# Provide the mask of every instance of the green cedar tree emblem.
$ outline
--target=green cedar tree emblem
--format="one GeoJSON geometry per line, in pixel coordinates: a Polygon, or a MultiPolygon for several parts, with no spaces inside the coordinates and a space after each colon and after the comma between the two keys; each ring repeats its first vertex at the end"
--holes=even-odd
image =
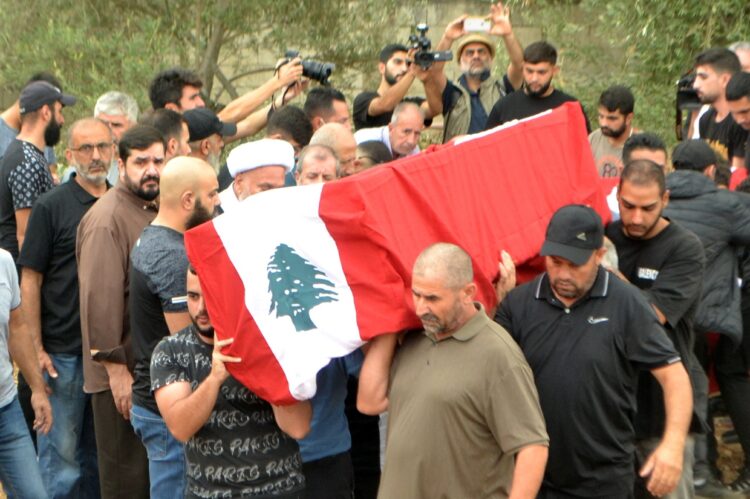
{"type": "Polygon", "coordinates": [[[336,290],[326,288],[334,288],[334,283],[325,278],[325,273],[297,254],[294,249],[283,243],[278,245],[267,267],[269,284],[268,290],[271,294],[271,303],[269,314],[276,310],[276,317],[289,316],[293,323],[297,332],[312,330],[317,327],[310,318],[309,310],[318,305],[338,300],[336,290]]]}

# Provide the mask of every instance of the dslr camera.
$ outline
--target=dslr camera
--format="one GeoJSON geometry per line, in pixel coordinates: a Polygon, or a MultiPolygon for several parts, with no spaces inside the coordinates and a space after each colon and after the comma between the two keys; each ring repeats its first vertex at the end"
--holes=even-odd
{"type": "MultiPolygon", "coordinates": [[[[301,63],[303,70],[303,76],[307,77],[320,83],[326,86],[330,85],[329,78],[335,69],[335,64],[328,62],[321,62],[309,59],[302,59],[301,63]]],[[[288,63],[292,59],[299,57],[299,51],[291,50],[286,50],[285,57],[288,63]]]]}
{"type": "Polygon", "coordinates": [[[454,57],[451,51],[431,51],[431,40],[425,36],[430,27],[426,24],[422,23],[415,26],[416,33],[409,36],[409,40],[410,48],[417,50],[414,54],[414,63],[418,64],[423,69],[428,69],[434,62],[449,61],[454,57]]]}

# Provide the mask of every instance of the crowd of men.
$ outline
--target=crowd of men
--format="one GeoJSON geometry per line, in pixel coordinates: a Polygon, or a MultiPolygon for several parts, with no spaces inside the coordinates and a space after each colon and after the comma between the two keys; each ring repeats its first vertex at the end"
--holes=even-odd
{"type": "Polygon", "coordinates": [[[332,182],[419,152],[421,132],[442,115],[443,142],[537,114],[577,99],[556,88],[557,49],[541,40],[523,47],[513,33],[508,9],[499,3],[490,7],[487,32],[470,31],[466,14],[449,23],[435,49],[454,49],[461,76],[450,82],[440,61],[425,69],[412,61],[414,49],[389,43],[378,55],[379,86],[354,97],[351,112],[345,95],[330,86],[308,88],[299,58],[280,63],[270,80],[215,112],[204,105],[201,79],[192,71],[174,67],[156,74],[147,92],[153,107],[141,115],[134,97],[114,89],[100,96],[91,115],[67,126],[64,172],[52,148],[61,140],[65,107],[77,104],[54,75],[39,72],[24,86],[17,101],[0,115],[0,482],[9,498],[146,498],[211,497],[404,498],[740,497],[750,493],[750,461],[730,484],[720,481],[713,418],[722,409],[734,424],[729,436],[750,453],[750,312],[750,151],[750,43],[742,42],[696,55],[694,89],[703,106],[692,114],[685,139],[669,154],[663,138],[636,128],[634,94],[624,85],[611,85],[596,103],[599,128],[588,132],[593,160],[602,179],[615,178],[606,197],[614,221],[605,227],[599,214],[587,206],[564,205],[551,217],[541,251],[546,272],[517,287],[513,256],[503,252],[498,267],[496,307],[489,311],[477,302],[471,255],[457,245],[436,241],[419,255],[412,270],[412,303],[424,330],[382,335],[345,357],[334,359],[318,373],[315,397],[286,407],[270,404],[232,378],[226,365],[243,361],[222,352],[234,339],[217,340],[196,271],[186,256],[184,233],[262,192],[287,186],[332,182]],[[498,47],[491,37],[499,37],[510,61],[504,76],[491,74],[498,47]],[[407,97],[418,79],[425,97],[407,97]],[[709,397],[711,375],[722,397],[709,397]],[[225,145],[239,141],[222,162],[225,145]]]}

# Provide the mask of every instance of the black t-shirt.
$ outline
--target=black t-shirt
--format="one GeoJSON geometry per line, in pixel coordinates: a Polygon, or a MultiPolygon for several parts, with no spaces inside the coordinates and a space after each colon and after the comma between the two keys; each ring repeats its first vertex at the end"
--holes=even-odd
{"type": "Polygon", "coordinates": [[[53,188],[54,184],[43,152],[29,142],[15,139],[9,146],[0,164],[0,247],[10,252],[15,261],[18,257],[19,250],[16,230],[15,211],[31,207],[38,197],[45,192],[53,188]]]}
{"type": "Polygon", "coordinates": [[[133,351],[135,363],[133,389],[133,403],[146,408],[158,414],[158,409],[151,391],[150,370],[151,353],[162,337],[169,336],[169,330],[163,313],[183,312],[187,311],[186,292],[186,275],[188,263],[182,234],[170,228],[150,225],[145,228],[131,253],[129,309],[133,351]]]}
{"type": "MultiPolygon", "coordinates": [[[[664,328],[689,373],[701,368],[694,357],[694,341],[693,320],[701,294],[705,261],[703,246],[696,235],[673,222],[651,239],[632,239],[623,234],[621,219],[607,226],[606,234],[616,247],[620,271],[634,285],[642,290],[648,302],[653,304],[663,313],[667,320],[664,328]]],[[[665,418],[663,393],[659,384],[649,373],[641,373],[638,388],[638,411],[636,419],[636,434],[639,439],[663,436],[665,418]]],[[[702,418],[694,412],[691,431],[702,432],[702,418]]]]}
{"type": "Polygon", "coordinates": [[[77,227],[81,219],[97,199],[82,188],[72,177],[69,181],[40,196],[34,204],[28,223],[25,241],[18,260],[19,266],[35,270],[43,275],[40,298],[42,343],[48,353],[82,355],[77,266],[75,251],[77,227]]]}
{"type": "MultiPolygon", "coordinates": [[[[185,455],[187,463],[187,480],[186,497],[238,497],[293,498],[302,497],[305,482],[297,442],[278,428],[271,406],[230,376],[221,386],[216,402],[207,422],[185,445],[185,455]]],[[[194,392],[211,371],[212,347],[200,339],[191,326],[161,341],[154,350],[151,367],[152,387],[154,391],[175,382],[188,382],[194,392]]]]}
{"type": "Polygon", "coordinates": [[[639,369],[651,369],[679,361],[679,357],[660,326],[653,310],[638,291],[600,267],[596,279],[589,293],[567,309],[553,294],[546,273],[510,292],[501,304],[495,318],[519,344],[533,372],[550,439],[549,456],[542,488],[552,496],[562,493],[582,497],[627,497],[633,490],[634,429],[632,421],[636,410],[636,382],[639,369]]]}
{"type": "MultiPolygon", "coordinates": [[[[356,96],[353,103],[353,118],[355,131],[364,128],[373,128],[385,126],[390,123],[392,115],[392,111],[388,111],[382,114],[375,116],[371,116],[368,112],[369,106],[372,100],[380,95],[376,92],[371,92],[365,91],[356,96]]],[[[406,97],[401,101],[406,102],[412,102],[420,106],[425,100],[421,97],[406,97]]],[[[430,127],[433,119],[429,118],[424,121],[425,127],[430,127]]]]}
{"type": "Polygon", "coordinates": [[[748,132],[735,122],[731,114],[729,114],[720,122],[716,122],[716,110],[712,107],[702,115],[699,121],[699,131],[700,137],[708,143],[717,154],[730,163],[733,157],[745,158],[745,146],[748,139],[748,132]]]}
{"type": "MultiPolygon", "coordinates": [[[[513,120],[526,118],[557,107],[566,102],[579,102],[576,98],[556,89],[547,97],[536,97],[530,96],[525,93],[523,87],[500,99],[493,107],[489,115],[485,129],[490,129],[502,124],[513,120]]],[[[590,134],[590,125],[584,111],[584,116],[587,130],[590,134]]]]}

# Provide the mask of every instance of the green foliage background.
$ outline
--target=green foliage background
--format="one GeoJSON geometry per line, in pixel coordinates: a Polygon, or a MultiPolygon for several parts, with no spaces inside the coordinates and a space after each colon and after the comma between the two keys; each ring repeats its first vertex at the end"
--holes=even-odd
{"type": "MultiPolygon", "coordinates": [[[[147,84],[157,71],[177,64],[198,70],[203,76],[209,98],[225,103],[246,89],[250,74],[271,75],[271,67],[257,51],[281,55],[287,47],[299,49],[308,56],[337,63],[335,82],[351,98],[364,86],[371,86],[376,55],[383,44],[404,38],[404,30],[423,12],[456,9],[456,2],[416,0],[401,2],[394,0],[295,0],[82,0],[0,0],[0,83],[6,104],[12,101],[32,72],[49,69],[62,78],[66,90],[79,96],[80,104],[66,111],[68,121],[89,114],[98,95],[114,88],[133,94],[143,109],[148,109],[147,84]]],[[[535,28],[559,48],[562,70],[557,85],[581,99],[594,124],[598,94],[612,83],[629,84],[637,96],[636,119],[638,127],[656,132],[674,142],[674,100],[676,79],[689,68],[695,55],[705,48],[750,39],[750,3],[746,0],[717,0],[710,2],[686,2],[671,0],[510,0],[515,27],[535,28]]],[[[488,1],[463,1],[468,13],[486,13],[488,1]]],[[[433,15],[430,35],[436,43],[448,18],[438,22],[433,15]]],[[[507,62],[501,49],[497,64],[498,72],[507,62]]]]}

